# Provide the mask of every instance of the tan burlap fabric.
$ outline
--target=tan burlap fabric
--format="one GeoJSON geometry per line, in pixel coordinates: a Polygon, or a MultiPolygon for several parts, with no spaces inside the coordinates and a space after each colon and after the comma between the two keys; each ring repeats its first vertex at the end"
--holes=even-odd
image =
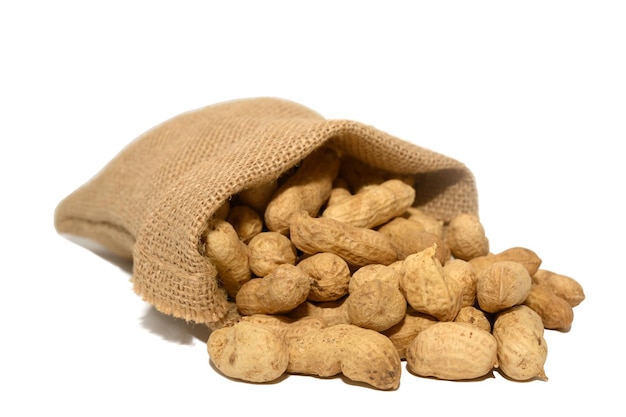
{"type": "Polygon", "coordinates": [[[114,253],[133,260],[133,285],[136,293],[164,314],[217,328],[237,320],[236,310],[218,284],[215,269],[199,250],[201,236],[214,211],[228,198],[243,189],[278,177],[318,147],[329,143],[346,153],[371,165],[402,174],[416,174],[417,206],[448,220],[458,212],[477,212],[477,193],[473,175],[462,163],[392,136],[362,123],[346,120],[327,120],[315,112],[294,102],[271,98],[254,98],[224,102],[179,115],[153,128],[132,142],[91,179],[60,202],[55,212],[55,226],[59,233],[83,237],[101,243],[114,253]]]}

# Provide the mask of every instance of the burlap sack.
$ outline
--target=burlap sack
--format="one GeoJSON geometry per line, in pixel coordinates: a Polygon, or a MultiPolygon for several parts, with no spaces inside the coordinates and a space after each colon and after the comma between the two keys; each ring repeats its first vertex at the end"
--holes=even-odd
{"type": "Polygon", "coordinates": [[[304,106],[285,100],[270,98],[253,98],[220,103],[179,115],[153,128],[132,142],[91,179],[60,202],[55,212],[55,227],[59,233],[78,236],[98,242],[117,254],[133,260],[132,282],[135,292],[162,313],[215,328],[237,321],[236,309],[218,283],[215,269],[199,249],[201,237],[213,213],[229,197],[248,187],[275,179],[294,166],[315,149],[327,143],[368,164],[401,174],[415,174],[416,206],[445,219],[461,212],[477,212],[477,193],[473,174],[460,162],[402,140],[358,122],[346,120],[328,120],[304,106]]]}

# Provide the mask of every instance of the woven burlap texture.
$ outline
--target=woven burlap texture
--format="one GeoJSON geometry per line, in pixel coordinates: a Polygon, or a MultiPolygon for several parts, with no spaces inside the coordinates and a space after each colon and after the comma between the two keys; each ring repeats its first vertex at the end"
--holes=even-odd
{"type": "Polygon", "coordinates": [[[237,320],[236,309],[218,283],[215,269],[199,249],[201,238],[213,213],[228,198],[244,189],[279,177],[320,146],[329,144],[344,153],[373,166],[401,174],[415,174],[417,195],[415,206],[447,220],[460,212],[478,213],[478,199],[474,177],[469,169],[458,161],[358,122],[347,120],[328,120],[310,109],[292,101],[275,98],[248,98],[219,103],[181,114],[151,129],[133,141],[92,178],[61,201],[55,211],[54,223],[58,233],[87,238],[103,245],[114,253],[133,260],[132,282],[135,292],[162,313],[216,329],[237,320]]]}

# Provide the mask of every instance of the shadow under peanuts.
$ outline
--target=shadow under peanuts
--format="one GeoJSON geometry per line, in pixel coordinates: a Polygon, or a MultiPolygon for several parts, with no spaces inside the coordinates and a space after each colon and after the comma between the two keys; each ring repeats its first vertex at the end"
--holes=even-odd
{"type": "Polygon", "coordinates": [[[195,339],[205,344],[211,332],[207,325],[187,322],[185,320],[173,317],[162,313],[157,310],[153,306],[149,305],[145,310],[144,314],[141,319],[141,323],[142,327],[154,334],[159,336],[165,340],[176,343],[185,345],[189,345],[193,344],[195,339]]]}
{"type": "MultiPolygon", "coordinates": [[[[205,325],[192,323],[162,313],[157,310],[151,305],[147,304],[143,315],[140,321],[143,328],[167,341],[185,345],[192,345],[196,339],[206,344],[211,330],[205,325]]],[[[108,262],[116,266],[122,271],[128,275],[129,279],[132,277],[133,263],[131,259],[122,257],[115,254],[103,246],[91,240],[79,237],[69,235],[65,236],[68,240],[88,250],[108,262]]]]}
{"type": "Polygon", "coordinates": [[[68,240],[88,250],[108,262],[116,266],[130,277],[132,274],[133,261],[130,259],[122,257],[112,252],[105,247],[89,239],[76,236],[62,234],[68,240]]]}

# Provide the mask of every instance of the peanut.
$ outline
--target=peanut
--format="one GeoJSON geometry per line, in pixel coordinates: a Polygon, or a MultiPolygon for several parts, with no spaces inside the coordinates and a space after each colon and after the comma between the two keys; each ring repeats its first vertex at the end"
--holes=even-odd
{"type": "Polygon", "coordinates": [[[277,232],[266,231],[268,232],[262,232],[253,237],[248,244],[248,250],[249,264],[251,271],[259,277],[265,276],[272,272],[278,265],[287,264],[295,265],[297,257],[296,249],[289,238],[277,232]]]}
{"type": "Polygon", "coordinates": [[[574,315],[573,307],[564,299],[558,296],[547,286],[538,284],[533,284],[529,293],[524,303],[538,313],[542,320],[544,328],[562,331],[568,331],[571,327],[573,321],[574,315]]]}
{"type": "Polygon", "coordinates": [[[396,250],[398,255],[398,259],[404,259],[410,255],[421,251],[434,244],[437,244],[437,257],[442,264],[446,263],[450,257],[451,253],[444,241],[435,234],[425,230],[421,224],[401,217],[397,217],[377,229],[381,233],[387,236],[396,250]]]}
{"type": "Polygon", "coordinates": [[[503,260],[498,258],[494,253],[489,253],[485,255],[470,259],[468,262],[474,269],[476,273],[480,272],[490,266],[494,263],[503,260]]]}
{"type": "Polygon", "coordinates": [[[241,321],[258,324],[270,329],[274,332],[286,342],[293,338],[302,336],[310,331],[314,331],[328,326],[326,322],[320,318],[314,317],[306,317],[297,320],[281,315],[275,315],[255,314],[248,316],[242,316],[241,321]]]}
{"type": "Polygon", "coordinates": [[[457,282],[461,288],[461,307],[470,306],[474,306],[476,301],[477,275],[473,265],[466,261],[459,259],[451,259],[443,265],[443,273],[449,278],[457,282]]]}
{"type": "Polygon", "coordinates": [[[389,338],[397,349],[401,359],[406,359],[406,350],[407,348],[415,338],[417,334],[433,324],[439,322],[436,318],[416,311],[412,308],[408,306],[406,315],[400,322],[388,329],[380,332],[389,338]]]}
{"type": "Polygon", "coordinates": [[[572,307],[576,307],[578,305],[586,298],[582,286],[577,281],[570,277],[547,270],[539,269],[532,277],[534,283],[547,286],[552,290],[554,294],[566,300],[572,307]]]}
{"type": "Polygon", "coordinates": [[[269,181],[251,187],[241,191],[238,195],[239,201],[243,204],[252,208],[262,215],[264,213],[267,206],[278,186],[277,181],[269,181]]]}
{"type": "Polygon", "coordinates": [[[241,242],[235,230],[231,224],[223,220],[215,219],[209,223],[207,231],[204,236],[205,242],[205,254],[215,267],[217,271],[219,280],[222,286],[231,297],[235,297],[241,286],[250,280],[251,276],[247,251],[245,244],[241,242]]]}
{"type": "Polygon", "coordinates": [[[476,214],[462,213],[453,218],[448,225],[445,236],[445,240],[453,256],[458,259],[466,260],[489,254],[489,241],[486,236],[484,228],[476,214]]]}
{"type": "Polygon", "coordinates": [[[290,264],[282,264],[277,267],[270,273],[263,278],[258,278],[252,279],[242,286],[236,296],[236,305],[241,314],[245,315],[260,314],[277,314],[289,312],[305,301],[308,295],[310,288],[309,277],[302,271],[295,266],[290,264]]]}
{"type": "Polygon", "coordinates": [[[418,234],[424,230],[424,227],[419,223],[410,221],[402,217],[396,217],[379,227],[377,230],[388,237],[391,243],[394,247],[400,260],[404,259],[409,255],[424,249],[423,247],[416,247],[415,242],[418,241],[418,234]]]}
{"type": "Polygon", "coordinates": [[[395,217],[400,216],[412,205],[415,198],[415,189],[400,180],[392,179],[377,185],[371,185],[366,189],[326,208],[322,213],[322,217],[334,219],[354,227],[365,228],[372,228],[383,224],[395,217]]]}
{"type": "Polygon", "coordinates": [[[332,187],[330,195],[326,204],[330,206],[342,201],[352,196],[352,194],[346,181],[342,177],[337,177],[333,183],[333,187],[332,187]]]}
{"type": "Polygon", "coordinates": [[[255,210],[248,206],[242,205],[236,205],[231,208],[227,218],[227,220],[233,227],[242,242],[247,243],[256,235],[263,231],[263,221],[259,214],[255,210]]]}
{"type": "Polygon", "coordinates": [[[478,274],[477,283],[477,300],[479,305],[482,310],[490,313],[494,313],[524,302],[530,291],[532,283],[532,280],[528,272],[521,264],[511,261],[501,261],[493,264],[478,274]]]}
{"type": "Polygon", "coordinates": [[[544,370],[544,365],[547,358],[548,349],[544,336],[544,327],[540,315],[526,305],[518,305],[498,313],[493,326],[493,334],[498,344],[498,356],[499,368],[505,375],[514,380],[523,381],[534,379],[547,380],[544,370]]]}
{"type": "Polygon", "coordinates": [[[220,372],[229,377],[245,381],[258,383],[274,381],[283,375],[288,368],[289,360],[289,350],[282,338],[269,329],[257,324],[241,321],[230,327],[225,327],[212,331],[207,342],[207,350],[211,361],[220,372]]]}
{"type": "Polygon", "coordinates": [[[521,247],[513,247],[496,254],[489,254],[474,258],[469,261],[476,269],[479,272],[496,262],[505,261],[511,261],[519,263],[523,265],[531,276],[535,274],[539,268],[542,262],[541,258],[533,251],[529,249],[521,247]]]}
{"type": "Polygon", "coordinates": [[[404,318],[406,313],[407,303],[398,286],[381,280],[373,280],[360,285],[355,291],[351,292],[346,301],[348,315],[351,323],[363,328],[375,330],[380,332],[388,329],[398,323],[404,318]]]}
{"type": "Polygon", "coordinates": [[[308,257],[297,263],[297,267],[306,273],[309,277],[311,285],[308,297],[309,301],[333,301],[341,298],[347,295],[351,274],[348,264],[340,257],[331,253],[319,253],[308,257]]]}
{"type": "Polygon", "coordinates": [[[368,282],[376,280],[391,284],[396,288],[399,288],[399,284],[400,276],[399,272],[390,266],[379,264],[372,264],[361,267],[352,274],[349,282],[348,291],[350,293],[357,291],[361,286],[368,282]]]}
{"type": "Polygon", "coordinates": [[[495,255],[497,258],[503,260],[508,260],[520,263],[526,268],[528,272],[531,276],[535,274],[539,268],[543,260],[533,251],[527,248],[519,247],[514,247],[505,250],[495,255]]]}
{"type": "Polygon", "coordinates": [[[359,267],[370,264],[389,264],[397,260],[397,253],[386,236],[372,229],[354,227],[330,218],[314,218],[304,211],[292,217],[292,222],[290,231],[291,239],[296,247],[307,254],[313,254],[323,252],[333,253],[339,256],[353,267],[359,267]]]}
{"type": "Polygon", "coordinates": [[[409,207],[403,215],[405,217],[409,220],[416,222],[422,225],[425,230],[436,235],[441,239],[445,238],[444,237],[444,221],[437,218],[427,213],[420,209],[413,207],[409,207]]]}
{"type": "Polygon", "coordinates": [[[461,296],[461,289],[458,283],[445,275],[442,265],[436,257],[436,248],[433,246],[407,257],[403,262],[401,268],[400,288],[409,305],[417,311],[426,314],[431,315],[442,321],[450,321],[454,319],[460,310],[461,296]]]}
{"type": "Polygon", "coordinates": [[[430,376],[447,380],[465,380],[479,378],[486,375],[498,366],[497,353],[497,343],[495,337],[490,333],[475,326],[466,323],[448,322],[438,322],[420,332],[406,350],[407,369],[420,376],[430,376]]]}
{"type": "Polygon", "coordinates": [[[337,300],[324,302],[314,302],[306,301],[288,313],[288,316],[295,319],[300,319],[306,317],[313,317],[321,319],[326,322],[329,326],[339,324],[350,324],[350,319],[347,310],[346,297],[337,300]]]}
{"type": "Polygon", "coordinates": [[[289,342],[289,364],[286,372],[294,374],[316,375],[322,377],[331,377],[341,373],[346,377],[354,381],[368,384],[375,388],[382,390],[393,390],[399,387],[401,372],[401,361],[394,345],[387,337],[373,330],[365,329],[349,324],[339,324],[308,333],[301,337],[296,337],[289,342]]]}
{"type": "Polygon", "coordinates": [[[267,205],[265,212],[265,222],[268,230],[288,235],[292,215],[305,211],[311,216],[316,216],[321,208],[329,198],[334,179],[337,175],[339,166],[339,157],[335,151],[325,146],[315,151],[303,160],[299,168],[276,191],[267,205]]]}
{"type": "Polygon", "coordinates": [[[454,320],[455,322],[459,322],[471,324],[476,326],[486,331],[491,332],[491,324],[489,320],[483,311],[477,308],[470,306],[466,306],[461,308],[461,309],[454,320]]]}

